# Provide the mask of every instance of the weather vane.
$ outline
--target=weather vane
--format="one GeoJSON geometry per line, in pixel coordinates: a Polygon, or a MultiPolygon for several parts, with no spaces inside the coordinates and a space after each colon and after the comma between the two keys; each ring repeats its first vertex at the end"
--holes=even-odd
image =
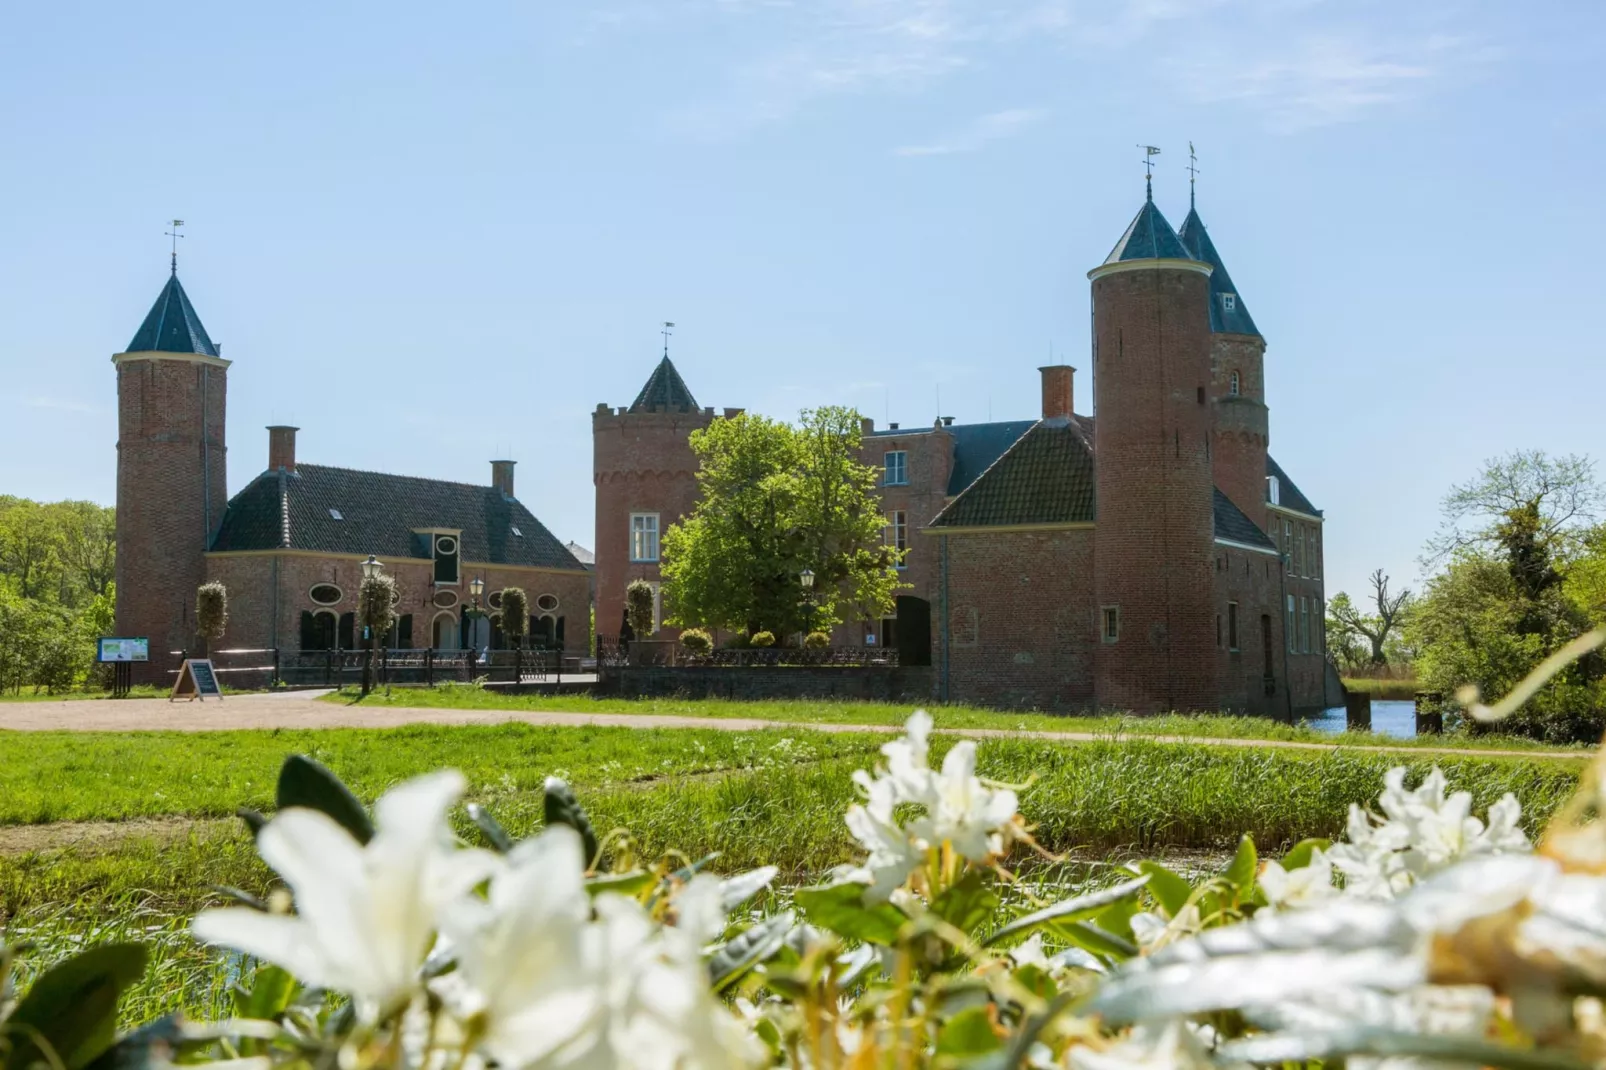
{"type": "Polygon", "coordinates": [[[1194,186],[1199,170],[1196,165],[1197,159],[1193,144],[1190,140],[1188,144],[1189,150],[1189,164],[1187,168],[1190,174],[1190,208],[1194,207],[1194,186]]]}
{"type": "Polygon", "coordinates": [[[674,322],[665,321],[661,333],[664,338],[664,348],[663,355],[666,360],[668,357],[668,341],[675,326],[674,322]]]}
{"type": "Polygon", "coordinates": [[[175,219],[170,221],[174,230],[163,233],[172,238],[171,262],[171,272],[176,275],[176,241],[185,236],[178,232],[180,228],[184,225],[184,221],[180,219],[175,219]]]}
{"type": "Polygon", "coordinates": [[[1161,148],[1150,145],[1139,145],[1145,152],[1144,162],[1146,171],[1146,189],[1149,199],[1152,200],[1152,177],[1153,157],[1161,152],[1161,148]]]}

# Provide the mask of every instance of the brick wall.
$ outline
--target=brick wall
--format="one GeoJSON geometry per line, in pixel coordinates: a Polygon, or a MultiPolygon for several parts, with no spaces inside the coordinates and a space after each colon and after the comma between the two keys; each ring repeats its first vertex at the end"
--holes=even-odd
{"type": "MultiPolygon", "coordinates": [[[[895,511],[903,511],[907,519],[907,552],[899,579],[908,586],[897,593],[927,599],[935,613],[939,577],[936,541],[920,532],[947,503],[946,491],[953,464],[953,436],[938,423],[934,426],[865,437],[861,443],[860,460],[878,471],[878,491],[882,516],[890,518],[895,511]],[[884,482],[885,455],[895,450],[906,453],[907,484],[887,486],[884,482]]],[[[879,622],[848,621],[837,630],[836,641],[858,646],[867,630],[880,631],[879,622]]],[[[933,636],[936,632],[936,622],[933,618],[933,636]]],[[[889,527],[886,538],[893,537],[889,527]]]]}
{"type": "Polygon", "coordinates": [[[1265,400],[1263,369],[1264,341],[1260,337],[1231,334],[1212,335],[1212,409],[1215,428],[1212,455],[1215,485],[1264,531],[1266,527],[1266,459],[1269,446],[1269,413],[1265,400]],[[1235,371],[1239,377],[1239,393],[1231,394],[1231,376],[1235,371]]]}
{"type": "Polygon", "coordinates": [[[194,591],[204,580],[203,553],[227,503],[225,437],[226,364],[220,360],[174,356],[119,360],[117,367],[118,410],[117,483],[116,629],[120,635],[149,637],[153,660],[149,668],[135,666],[135,680],[163,680],[165,651],[194,646],[194,591]]]}
{"type": "Polygon", "coordinates": [[[624,697],[653,697],[718,698],[740,700],[789,699],[808,698],[909,703],[913,706],[930,700],[932,693],[932,669],[928,667],[618,667],[602,669],[596,693],[624,697]]]}
{"type": "Polygon", "coordinates": [[[1221,697],[1219,709],[1250,714],[1283,717],[1289,715],[1288,662],[1284,656],[1283,618],[1279,609],[1282,586],[1281,561],[1276,555],[1217,545],[1215,551],[1214,571],[1221,697]],[[1233,642],[1233,605],[1236,604],[1237,642],[1233,642]],[[1265,678],[1269,675],[1274,686],[1271,695],[1266,694],[1265,678]]]}
{"type": "MultiPolygon", "coordinates": [[[[602,405],[593,414],[594,479],[596,512],[595,540],[596,618],[600,634],[617,636],[623,616],[625,587],[636,578],[659,582],[659,563],[630,561],[630,515],[638,512],[659,514],[659,542],[669,527],[692,510],[698,497],[696,474],[699,464],[688,442],[692,431],[709,426],[716,417],[712,408],[693,413],[660,412],[632,413],[602,405]]],[[[741,410],[726,410],[727,417],[741,410]]]]}
{"type": "Polygon", "coordinates": [[[946,701],[1012,708],[1071,709],[1088,707],[1094,700],[1094,653],[1097,641],[1093,587],[1093,530],[1080,529],[1034,532],[961,533],[926,538],[938,554],[946,547],[948,581],[946,599],[934,599],[934,616],[947,607],[946,643],[940,616],[933,623],[934,662],[937,668],[939,692],[946,701]]]}
{"type": "Polygon", "coordinates": [[[1208,397],[1211,381],[1207,276],[1189,269],[1151,268],[1100,274],[1093,281],[1097,482],[1095,605],[1119,607],[1119,639],[1098,644],[1096,658],[1097,695],[1100,706],[1145,712],[1172,709],[1212,709],[1220,703],[1215,678],[1219,667],[1214,643],[1212,474],[1208,442],[1213,427],[1208,397]]]}

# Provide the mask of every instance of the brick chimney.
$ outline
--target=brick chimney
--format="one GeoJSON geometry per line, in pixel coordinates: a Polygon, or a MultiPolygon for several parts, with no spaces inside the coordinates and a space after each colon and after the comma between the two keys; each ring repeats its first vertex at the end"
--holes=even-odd
{"type": "Polygon", "coordinates": [[[296,471],[296,441],[297,427],[282,425],[267,426],[269,434],[269,447],[268,470],[273,471],[282,468],[291,472],[296,471]]]}
{"type": "Polygon", "coordinates": [[[492,468],[492,485],[507,498],[511,499],[515,497],[514,490],[514,467],[516,462],[512,460],[493,460],[491,464],[492,468]]]}
{"type": "Polygon", "coordinates": [[[1073,413],[1073,382],[1074,368],[1068,365],[1051,365],[1039,368],[1042,386],[1042,419],[1070,418],[1073,413]]]}

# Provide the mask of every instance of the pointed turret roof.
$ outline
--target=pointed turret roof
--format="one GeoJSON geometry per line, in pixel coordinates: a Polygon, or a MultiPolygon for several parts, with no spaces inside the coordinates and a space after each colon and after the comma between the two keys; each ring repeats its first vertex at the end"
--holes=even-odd
{"type": "Polygon", "coordinates": [[[170,278],[127,348],[126,353],[155,351],[219,356],[217,348],[207,333],[178,279],[175,272],[170,278]]]}
{"type": "Polygon", "coordinates": [[[659,410],[692,412],[698,410],[697,402],[669,358],[665,354],[628,410],[633,413],[659,410]]]}
{"type": "Polygon", "coordinates": [[[1105,265],[1128,261],[1151,259],[1194,259],[1169,223],[1153,202],[1151,192],[1144,204],[1104,262],[1105,265]]]}
{"type": "Polygon", "coordinates": [[[1212,331],[1218,333],[1231,333],[1258,336],[1258,331],[1245,305],[1242,294],[1238,292],[1196,209],[1190,205],[1190,211],[1178,235],[1180,240],[1193,258],[1209,263],[1213,269],[1210,278],[1210,319],[1212,331]],[[1232,295],[1230,308],[1223,295],[1232,295]]]}

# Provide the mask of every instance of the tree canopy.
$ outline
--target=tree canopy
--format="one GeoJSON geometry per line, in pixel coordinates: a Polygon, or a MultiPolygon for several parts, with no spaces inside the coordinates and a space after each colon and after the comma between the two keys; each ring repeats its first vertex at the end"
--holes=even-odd
{"type": "Polygon", "coordinates": [[[93,668],[94,639],[111,632],[114,601],[115,530],[114,510],[83,501],[43,503],[0,494],[0,690],[19,690],[25,686],[59,691],[83,681],[93,668]]]}
{"type": "Polygon", "coordinates": [[[896,553],[884,543],[885,522],[875,492],[877,470],[860,462],[861,419],[851,408],[828,407],[803,411],[796,426],[747,413],[718,421],[690,436],[699,461],[700,500],[691,514],[665,533],[663,551],[664,592],[671,621],[679,625],[791,635],[810,630],[825,630],[850,617],[879,617],[891,611],[898,583],[896,553]],[[814,573],[813,587],[806,593],[800,578],[805,570],[814,573]]]}

